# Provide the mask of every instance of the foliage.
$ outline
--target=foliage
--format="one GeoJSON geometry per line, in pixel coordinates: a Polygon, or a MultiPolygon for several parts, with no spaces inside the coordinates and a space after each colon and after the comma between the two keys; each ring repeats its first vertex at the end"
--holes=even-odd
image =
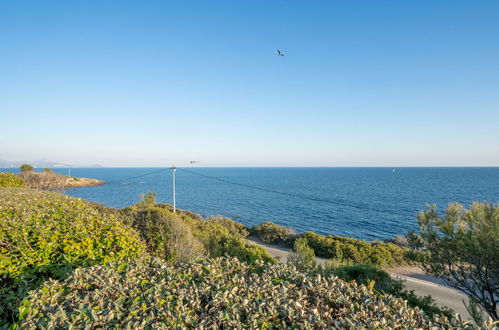
{"type": "Polygon", "coordinates": [[[258,246],[252,245],[244,240],[244,227],[229,219],[220,217],[213,217],[205,220],[190,212],[179,210],[174,214],[170,205],[157,203],[156,202],[154,193],[149,193],[143,196],[143,200],[135,205],[121,210],[130,219],[125,221],[140,232],[143,239],[146,243],[151,254],[173,262],[185,261],[203,256],[211,257],[230,256],[235,256],[246,262],[253,263],[257,260],[262,260],[273,262],[273,260],[264,249],[258,246]]]}
{"type": "Polygon", "coordinates": [[[123,213],[129,217],[121,217],[126,223],[136,229],[140,234],[144,242],[146,242],[149,254],[172,262],[192,260],[205,255],[205,249],[199,240],[193,236],[190,226],[186,223],[176,214],[156,205],[154,195],[148,194],[144,199],[135,206],[124,208],[123,213]]]}
{"type": "Polygon", "coordinates": [[[222,226],[226,228],[229,232],[230,233],[244,238],[248,236],[249,234],[247,227],[229,218],[224,217],[220,216],[213,216],[215,217],[210,217],[205,220],[222,226]]]}
{"type": "Polygon", "coordinates": [[[66,186],[67,178],[66,176],[49,172],[28,171],[19,173],[19,176],[26,182],[26,186],[31,189],[50,190],[62,190],[66,186]]]}
{"type": "Polygon", "coordinates": [[[419,234],[413,233],[409,234],[410,244],[420,252],[415,254],[416,260],[420,262],[425,271],[441,279],[450,286],[462,291],[473,299],[495,320],[499,319],[498,309],[499,297],[499,204],[474,203],[468,211],[460,204],[455,203],[449,205],[443,216],[439,216],[435,205],[429,206],[419,214],[419,234]]]}
{"type": "Polygon", "coordinates": [[[370,264],[381,267],[389,265],[399,265],[405,263],[404,256],[406,249],[391,243],[373,242],[372,243],[360,240],[338,236],[325,236],[310,232],[300,235],[307,239],[309,245],[315,252],[317,256],[327,258],[334,258],[347,261],[348,260],[358,264],[370,264]]]}
{"type": "Polygon", "coordinates": [[[230,231],[227,227],[213,221],[197,220],[186,215],[182,215],[183,219],[190,224],[194,235],[206,248],[210,257],[231,256],[237,257],[244,261],[252,263],[258,260],[263,260],[267,262],[275,262],[268,254],[266,250],[259,246],[253,245],[249,243],[239,234],[235,234],[234,231],[230,231]]]}
{"type": "Polygon", "coordinates": [[[82,200],[54,193],[23,189],[0,189],[0,319],[11,321],[19,303],[28,291],[37,287],[46,278],[64,278],[73,268],[118,260],[134,258],[143,254],[144,248],[138,236],[132,229],[125,226],[114,215],[104,213],[82,200]]]}
{"type": "Polygon", "coordinates": [[[43,171],[46,173],[53,173],[52,169],[48,168],[43,168],[43,171]]]}
{"type": "Polygon", "coordinates": [[[313,249],[310,248],[306,239],[302,238],[298,238],[294,243],[293,251],[288,258],[287,263],[293,266],[298,270],[305,273],[309,273],[314,271],[317,267],[317,263],[313,249]]]}
{"type": "Polygon", "coordinates": [[[336,278],[310,277],[284,264],[264,264],[250,265],[234,259],[219,258],[171,266],[158,260],[146,260],[131,264],[114,263],[108,266],[97,265],[85,270],[78,269],[64,282],[50,280],[39,290],[33,291],[20,309],[20,328],[200,328],[209,329],[274,328],[348,328],[352,329],[369,328],[399,328],[403,329],[426,328],[448,328],[457,329],[470,328],[470,324],[440,316],[429,317],[418,309],[411,308],[401,299],[376,294],[364,286],[348,283],[336,278]]]}
{"type": "Polygon", "coordinates": [[[384,242],[387,243],[392,243],[399,246],[404,247],[409,247],[409,243],[408,242],[407,237],[398,235],[393,238],[385,239],[384,242]]]}
{"type": "Polygon", "coordinates": [[[251,233],[257,235],[264,243],[273,244],[290,244],[295,233],[293,229],[288,227],[283,226],[270,222],[266,222],[251,228],[251,233]]]}
{"type": "Polygon", "coordinates": [[[0,172],[0,187],[7,188],[22,188],[26,186],[26,184],[24,180],[18,176],[11,172],[0,172]]]}
{"type": "Polygon", "coordinates": [[[31,165],[27,164],[22,164],[19,168],[21,172],[28,172],[33,170],[35,168],[31,165]]]}
{"type": "Polygon", "coordinates": [[[434,300],[431,296],[420,297],[415,294],[413,290],[409,291],[405,290],[402,281],[394,279],[386,272],[371,265],[355,265],[339,267],[330,272],[331,273],[346,281],[354,281],[359,284],[370,286],[380,292],[392,295],[407,300],[408,305],[412,307],[417,307],[421,309],[427,314],[431,316],[435,314],[440,315],[444,315],[450,318],[453,314],[453,311],[447,308],[439,308],[434,300]]]}

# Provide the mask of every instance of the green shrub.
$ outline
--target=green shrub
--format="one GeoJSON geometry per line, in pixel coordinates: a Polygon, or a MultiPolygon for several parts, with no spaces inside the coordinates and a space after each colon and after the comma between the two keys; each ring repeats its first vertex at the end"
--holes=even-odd
{"type": "Polygon", "coordinates": [[[394,292],[402,289],[402,285],[397,281],[393,280],[387,272],[378,269],[371,265],[360,264],[356,265],[346,266],[336,268],[333,274],[346,281],[355,281],[359,284],[368,285],[371,281],[375,282],[374,288],[379,291],[390,292],[394,292]]]}
{"type": "Polygon", "coordinates": [[[124,214],[128,215],[128,218],[123,218],[128,225],[130,225],[139,232],[143,240],[147,244],[148,252],[152,255],[171,262],[185,261],[206,255],[205,249],[199,240],[193,236],[190,226],[186,223],[177,215],[164,208],[158,207],[153,203],[146,201],[138,203],[138,207],[130,207],[123,210],[124,214]]]}
{"type": "Polygon", "coordinates": [[[0,319],[8,322],[12,322],[19,303],[28,291],[37,287],[48,277],[62,279],[73,269],[80,266],[86,266],[118,260],[127,260],[142,255],[145,248],[134,230],[126,226],[113,215],[103,213],[96,208],[82,200],[54,193],[23,189],[0,189],[0,319]]]}
{"type": "Polygon", "coordinates": [[[238,234],[237,235],[233,233],[223,225],[214,222],[201,220],[201,221],[184,216],[184,220],[190,223],[194,236],[201,241],[209,253],[209,257],[232,256],[238,257],[243,261],[252,263],[253,262],[260,259],[269,262],[274,262],[265,249],[259,246],[253,245],[248,242],[238,234]]]}
{"type": "Polygon", "coordinates": [[[230,233],[244,238],[248,236],[249,232],[246,226],[243,225],[228,218],[220,216],[213,216],[215,217],[210,217],[206,219],[205,220],[222,226],[226,228],[229,232],[230,233]]]}
{"type": "Polygon", "coordinates": [[[298,270],[305,273],[313,273],[317,266],[317,262],[313,249],[308,246],[308,242],[303,238],[297,238],[294,243],[293,251],[288,257],[287,264],[294,266],[298,270]]]}
{"type": "Polygon", "coordinates": [[[400,280],[393,279],[388,273],[371,265],[361,265],[344,266],[337,268],[331,273],[346,281],[354,281],[358,284],[368,285],[372,285],[377,291],[399,297],[407,301],[408,305],[412,307],[417,307],[421,309],[427,314],[431,316],[435,314],[440,315],[444,315],[451,318],[454,312],[447,308],[439,308],[436,304],[435,300],[430,296],[421,297],[415,294],[413,290],[409,291],[405,290],[403,284],[400,280]]]}
{"type": "Polygon", "coordinates": [[[43,171],[47,173],[53,173],[52,169],[48,168],[43,168],[43,171]]]}
{"type": "Polygon", "coordinates": [[[40,290],[32,291],[20,309],[20,328],[182,328],[227,329],[258,328],[344,328],[353,329],[370,328],[399,329],[432,328],[463,329],[470,324],[441,316],[429,317],[418,309],[408,307],[405,301],[388,296],[377,295],[364,286],[359,286],[337,279],[318,276],[309,277],[284,264],[269,265],[260,263],[252,266],[234,259],[214,259],[171,266],[158,260],[147,260],[129,265],[116,263],[106,266],[99,265],[83,270],[78,269],[64,282],[49,280],[40,290]]]}
{"type": "Polygon", "coordinates": [[[270,222],[266,222],[251,228],[251,233],[259,237],[264,243],[273,244],[287,244],[289,245],[292,240],[295,233],[293,229],[270,222]]]}
{"type": "Polygon", "coordinates": [[[299,236],[307,239],[309,246],[315,251],[316,255],[320,257],[338,259],[359,264],[371,264],[380,267],[405,264],[405,257],[406,249],[391,243],[375,242],[370,243],[365,241],[333,235],[327,236],[320,235],[312,232],[308,232],[299,236]]]}
{"type": "Polygon", "coordinates": [[[0,172],[0,188],[23,188],[27,185],[23,179],[11,172],[0,172]]]}
{"type": "Polygon", "coordinates": [[[147,244],[151,254],[170,261],[184,261],[197,257],[204,256],[208,257],[235,256],[246,262],[253,263],[257,260],[262,260],[270,262],[275,262],[263,248],[250,244],[244,240],[245,227],[229,219],[220,217],[214,217],[204,220],[196,214],[181,210],[174,214],[170,205],[156,203],[154,193],[149,193],[143,196],[143,200],[135,205],[121,210],[128,218],[127,223],[138,230],[147,244]],[[177,239],[171,236],[175,232],[177,239]]]}

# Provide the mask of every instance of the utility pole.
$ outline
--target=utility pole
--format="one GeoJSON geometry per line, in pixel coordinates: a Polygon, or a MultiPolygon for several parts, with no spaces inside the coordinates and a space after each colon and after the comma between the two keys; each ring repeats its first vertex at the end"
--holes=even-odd
{"type": "Polygon", "coordinates": [[[175,165],[173,165],[171,166],[172,172],[172,177],[173,195],[173,213],[176,213],[176,176],[175,178],[176,169],[175,165]]]}
{"type": "MultiPolygon", "coordinates": [[[[173,213],[176,213],[176,168],[175,164],[171,164],[173,165],[169,168],[172,170],[172,179],[173,197],[173,213]]],[[[199,163],[199,161],[198,161],[192,160],[194,161],[190,161],[189,164],[199,163]]]]}

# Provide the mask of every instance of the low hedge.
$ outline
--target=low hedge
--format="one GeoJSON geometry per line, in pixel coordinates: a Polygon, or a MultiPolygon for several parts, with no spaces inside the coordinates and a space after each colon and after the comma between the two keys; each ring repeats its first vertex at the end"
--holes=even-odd
{"type": "Polygon", "coordinates": [[[0,191],[0,324],[14,322],[18,304],[28,291],[37,287],[47,278],[63,279],[73,268],[121,260],[128,260],[144,255],[145,249],[142,242],[134,230],[126,226],[116,216],[101,211],[85,201],[55,193],[25,189],[2,189],[0,191]]]}
{"type": "Polygon", "coordinates": [[[419,309],[408,307],[405,301],[388,295],[378,295],[366,287],[342,281],[336,278],[310,277],[284,264],[264,264],[250,265],[234,259],[220,258],[182,264],[173,267],[158,260],[146,260],[130,264],[114,263],[108,266],[97,265],[87,269],[78,269],[65,281],[47,281],[41,289],[31,292],[20,309],[20,328],[200,328],[209,329],[276,328],[347,328],[351,329],[370,328],[400,329],[429,328],[461,329],[470,328],[469,324],[442,316],[429,317],[419,309]]]}
{"type": "Polygon", "coordinates": [[[310,247],[314,250],[315,254],[320,257],[338,259],[348,261],[359,264],[371,264],[379,267],[404,264],[405,262],[404,256],[407,249],[391,243],[373,242],[372,243],[360,240],[338,236],[325,236],[310,232],[307,232],[299,236],[306,238],[310,247]]]}

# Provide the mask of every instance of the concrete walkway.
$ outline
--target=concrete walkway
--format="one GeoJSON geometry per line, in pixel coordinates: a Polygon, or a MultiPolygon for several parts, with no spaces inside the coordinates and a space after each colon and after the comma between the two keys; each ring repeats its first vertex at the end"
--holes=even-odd
{"type": "MultiPolygon", "coordinates": [[[[446,306],[452,309],[461,315],[464,319],[468,319],[469,315],[462,301],[467,301],[467,297],[463,294],[456,290],[447,286],[439,279],[426,274],[420,268],[399,267],[387,270],[392,277],[403,280],[406,289],[413,290],[417,295],[422,296],[431,295],[435,300],[438,306],[446,306]]],[[[279,258],[279,262],[285,263],[290,253],[290,249],[288,248],[267,244],[262,242],[257,238],[251,236],[247,238],[250,243],[258,245],[266,249],[270,256],[279,258]]],[[[318,264],[324,265],[328,259],[317,257],[318,264]]]]}

